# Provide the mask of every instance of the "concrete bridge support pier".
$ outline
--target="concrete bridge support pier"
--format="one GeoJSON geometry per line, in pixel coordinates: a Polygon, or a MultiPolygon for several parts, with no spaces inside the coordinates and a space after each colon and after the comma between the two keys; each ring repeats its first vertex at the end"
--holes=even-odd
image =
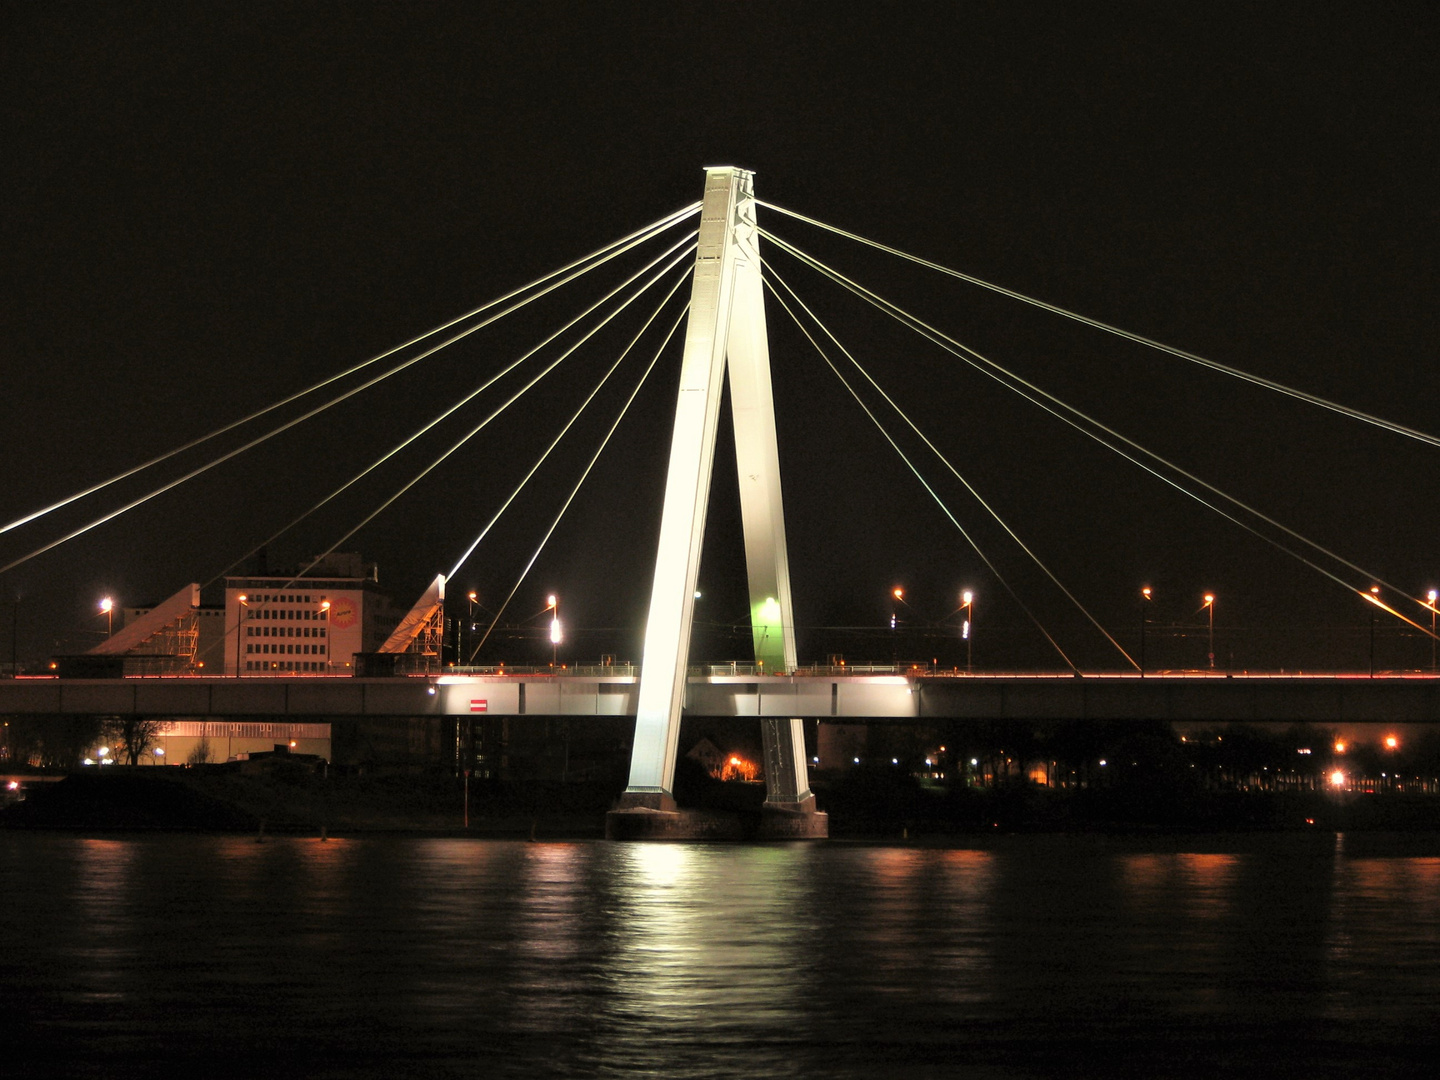
{"type": "Polygon", "coordinates": [[[756,662],[770,672],[794,670],[796,654],[753,188],[753,174],[730,166],[707,170],[658,551],[644,647],[629,786],[607,820],[607,836],[618,839],[722,838],[725,832],[760,838],[819,838],[828,835],[828,816],[816,812],[808,782],[801,720],[762,720],[767,798],[759,823],[723,823],[711,815],[679,811],[671,793],[683,709],[694,603],[721,398],[728,364],[756,662]]]}

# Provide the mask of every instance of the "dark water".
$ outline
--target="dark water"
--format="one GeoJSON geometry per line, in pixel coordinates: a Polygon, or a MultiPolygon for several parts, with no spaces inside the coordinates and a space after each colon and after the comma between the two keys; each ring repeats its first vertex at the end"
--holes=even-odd
{"type": "Polygon", "coordinates": [[[232,1077],[753,1076],[1436,1076],[1440,1050],[1440,839],[1324,835],[1180,840],[1002,837],[970,850],[841,845],[740,846],[507,843],[464,839],[271,839],[177,836],[113,839],[0,833],[0,1076],[232,1077]]]}

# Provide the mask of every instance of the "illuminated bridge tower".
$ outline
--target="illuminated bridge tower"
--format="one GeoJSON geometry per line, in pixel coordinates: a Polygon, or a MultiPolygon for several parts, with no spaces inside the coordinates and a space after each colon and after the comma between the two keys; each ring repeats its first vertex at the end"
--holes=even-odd
{"type": "MultiPolygon", "coordinates": [[[[607,818],[607,833],[616,838],[660,838],[693,835],[693,829],[671,795],[685,690],[694,603],[722,390],[728,366],[756,662],[767,672],[792,672],[797,662],[781,495],[778,454],[751,172],[731,167],[715,167],[707,172],[655,573],[645,638],[629,784],[618,809],[607,818]]],[[[761,824],[762,836],[827,836],[827,815],[817,813],[808,784],[801,719],[762,719],[767,797],[761,824]]]]}

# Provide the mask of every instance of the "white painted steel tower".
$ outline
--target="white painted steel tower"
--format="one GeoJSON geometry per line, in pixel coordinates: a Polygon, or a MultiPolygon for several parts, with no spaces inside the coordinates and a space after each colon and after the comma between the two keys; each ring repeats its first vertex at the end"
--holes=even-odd
{"type": "MultiPolygon", "coordinates": [[[[671,794],[685,690],[694,601],[710,485],[721,394],[728,365],[756,662],[768,673],[790,673],[797,663],[753,189],[753,173],[733,167],[707,168],[706,181],[654,580],[645,639],[630,780],[618,813],[676,810],[671,794]]],[[[793,811],[809,819],[809,834],[825,817],[816,814],[808,783],[801,720],[762,720],[768,809],[783,815],[793,811]]]]}

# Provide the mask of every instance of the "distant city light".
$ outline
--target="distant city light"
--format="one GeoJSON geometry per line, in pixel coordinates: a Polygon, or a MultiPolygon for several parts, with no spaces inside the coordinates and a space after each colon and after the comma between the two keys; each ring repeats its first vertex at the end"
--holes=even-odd
{"type": "Polygon", "coordinates": [[[1330,784],[1335,787],[1343,787],[1346,782],[1346,777],[1343,771],[1337,769],[1330,774],[1329,779],[1330,784]]]}
{"type": "Polygon", "coordinates": [[[1384,740],[1385,749],[1392,750],[1398,748],[1399,742],[1398,738],[1393,735],[1389,735],[1384,740]]]}

